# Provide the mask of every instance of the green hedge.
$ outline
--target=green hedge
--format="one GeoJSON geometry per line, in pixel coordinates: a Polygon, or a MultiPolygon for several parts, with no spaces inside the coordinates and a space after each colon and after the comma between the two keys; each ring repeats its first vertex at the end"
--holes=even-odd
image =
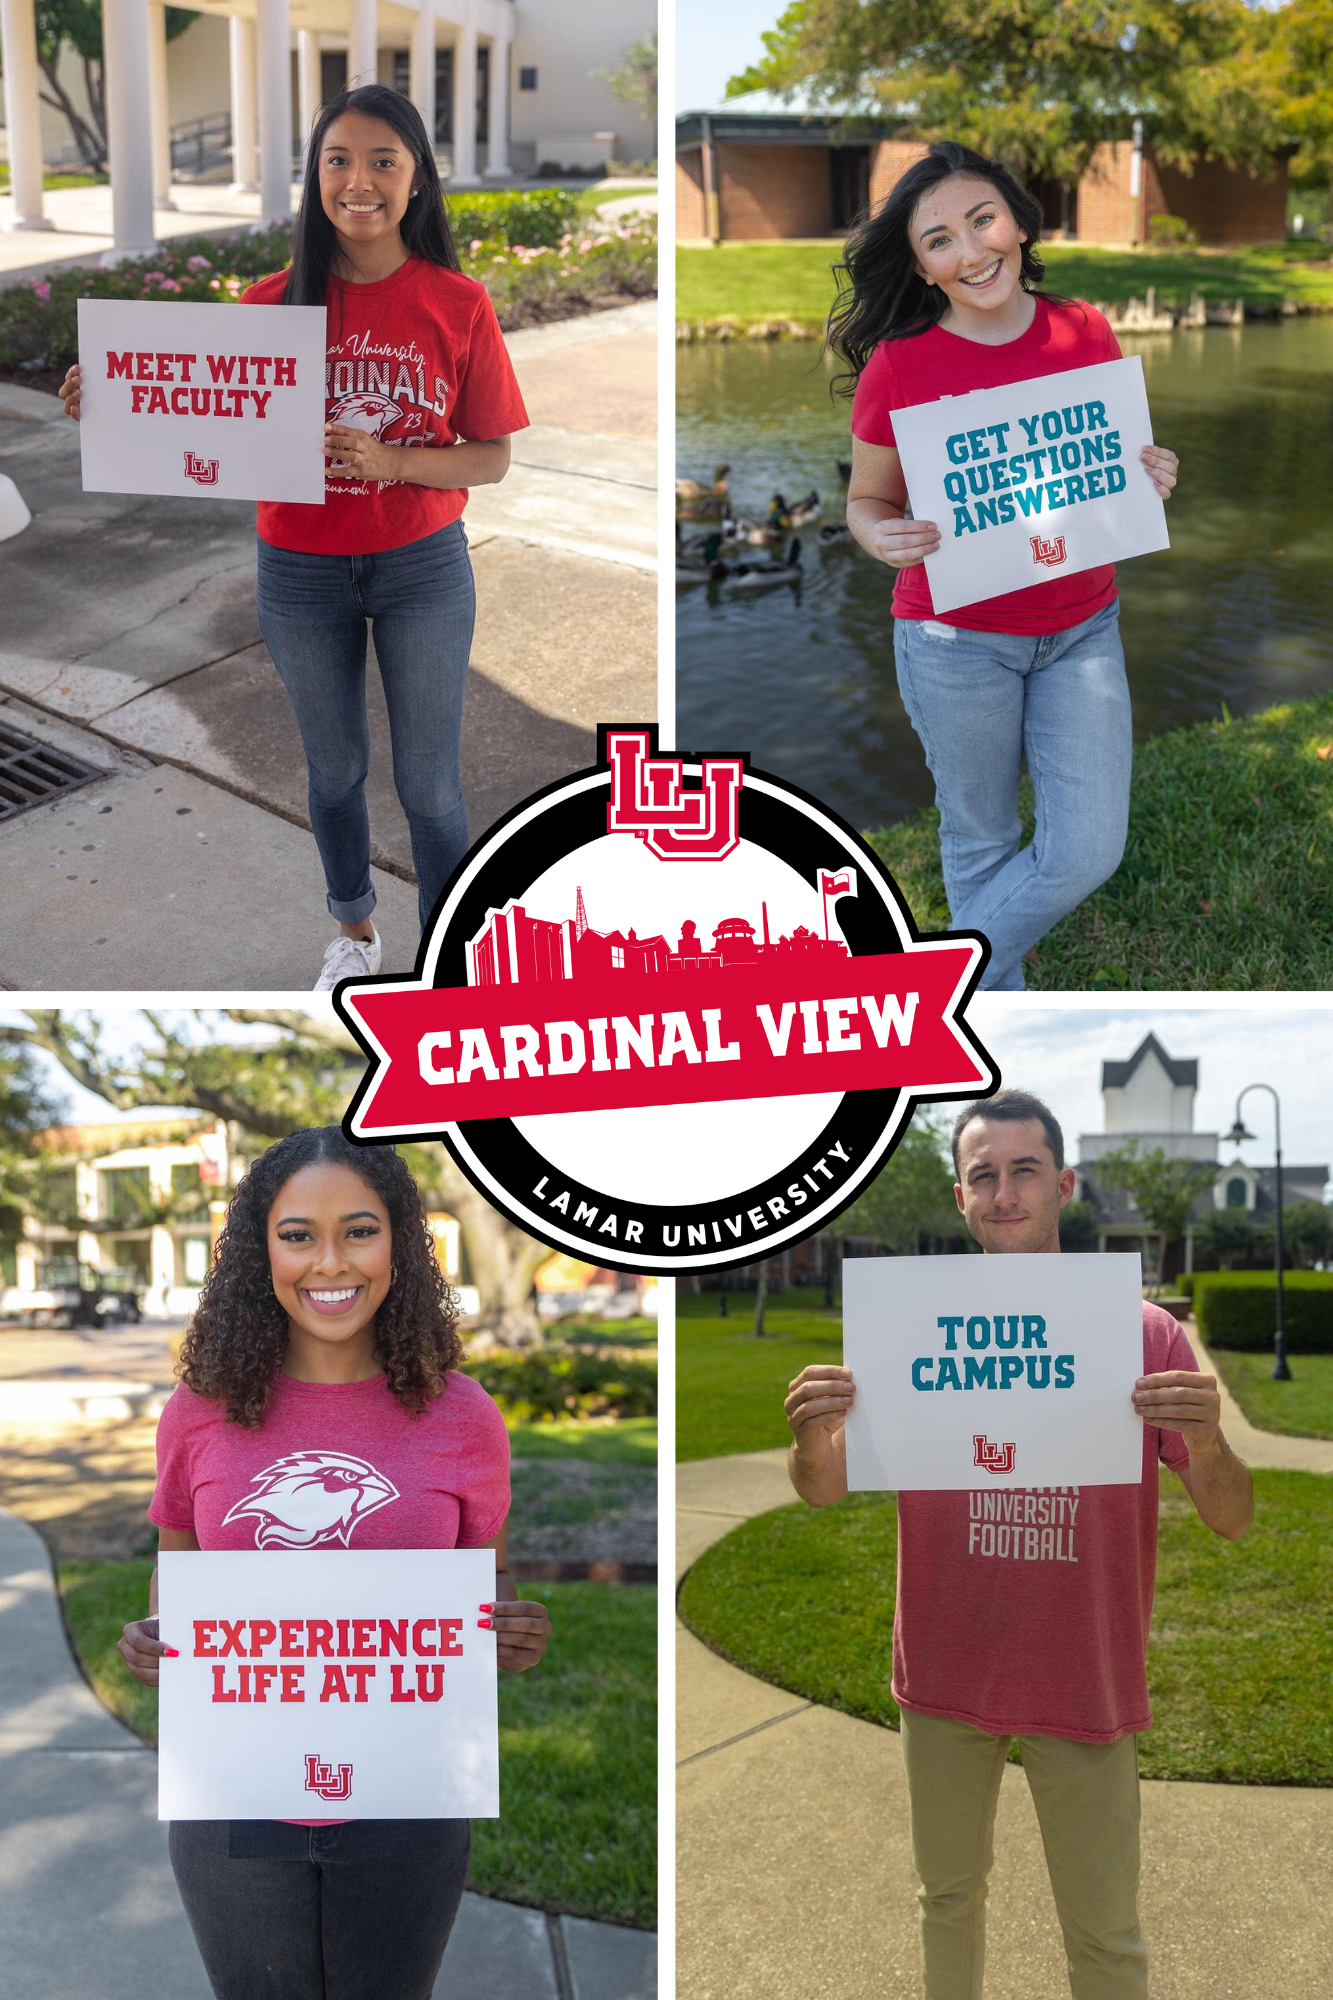
{"type": "Polygon", "coordinates": [[[592,1352],[554,1348],[502,1353],[464,1362],[464,1371],[480,1382],[512,1421],[551,1421],[573,1417],[613,1416],[619,1418],[651,1417],[657,1414],[657,1372],[655,1363],[592,1352]]]}
{"type": "Polygon", "coordinates": [[[553,247],[577,227],[577,195],[564,188],[481,192],[446,199],[446,209],[456,241],[465,254],[470,242],[499,240],[509,247],[553,247]]]}
{"type": "MultiPolygon", "coordinates": [[[[1196,1323],[1201,1339],[1210,1347],[1256,1352],[1271,1350],[1274,1338],[1276,1281],[1274,1272],[1196,1272],[1192,1289],[1196,1323]]],[[[1284,1272],[1284,1322],[1287,1348],[1290,1352],[1333,1353],[1333,1273],[1284,1272]]]]}

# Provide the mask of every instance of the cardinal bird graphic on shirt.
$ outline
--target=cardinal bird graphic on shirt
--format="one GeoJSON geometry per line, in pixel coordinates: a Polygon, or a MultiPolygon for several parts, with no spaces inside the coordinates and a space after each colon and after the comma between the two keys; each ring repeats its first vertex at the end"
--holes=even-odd
{"type": "Polygon", "coordinates": [[[390,428],[407,414],[402,405],[379,393],[357,393],[345,396],[336,402],[327,413],[327,421],[365,432],[377,440],[382,440],[390,428]]]}
{"type": "Polygon", "coordinates": [[[250,1492],[225,1515],[223,1525],[250,1517],[256,1519],[255,1543],[258,1548],[311,1548],[336,1545],[348,1548],[356,1525],[371,1513],[401,1497],[392,1483],[364,1459],[337,1452],[307,1450],[279,1459],[253,1476],[250,1492]]]}

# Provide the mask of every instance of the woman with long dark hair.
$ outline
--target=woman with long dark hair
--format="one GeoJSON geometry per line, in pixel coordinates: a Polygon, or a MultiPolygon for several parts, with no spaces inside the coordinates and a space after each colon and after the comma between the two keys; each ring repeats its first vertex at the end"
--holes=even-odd
{"type": "MultiPolygon", "coordinates": [[[[1113,565],[1043,582],[936,615],[922,563],[941,546],[937,523],[911,518],[892,420],[894,410],[1121,358],[1114,333],[1096,308],[1041,291],[1040,206],[1004,166],[954,142],[939,142],[905,174],[847,244],[839,298],[829,319],[828,346],[848,365],[839,385],[852,396],[853,463],[847,521],[862,548],[897,571],[893,600],[896,664],[901,695],[935,780],[944,878],[954,926],[986,934],[992,954],[981,983],[992,989],[1021,990],[1023,957],[1053,925],[1094,891],[1118,866],[1127,832],[1132,736],[1113,565]],[[1036,827],[1032,843],[1021,847],[1017,784],[1025,756],[1036,796],[1036,827]]],[[[1176,454],[1154,445],[1141,453],[1143,473],[1165,500],[1177,482],[1176,454]]]]}
{"type": "MultiPolygon", "coordinates": [[[[396,91],[374,83],[344,92],[322,107],[312,132],[290,267],[250,286],[241,303],[327,306],[328,324],[325,449],[328,485],[323,504],[259,503],[258,598],[260,628],[295,710],[308,764],[310,818],[325,873],[328,911],[340,923],[314,990],[381,969],[365,790],[370,751],[365,699],[367,620],[371,621],[390,723],[395,787],[408,824],[422,927],[469,842],[458,761],[464,690],[475,612],[475,594],[463,522],[469,487],[500,482],[510,462],[509,436],[529,422],[485,287],[461,273],[431,145],[417,109],[396,91]]],[[[74,368],[60,390],[70,415],[79,415],[79,372],[74,368]]]]}
{"type": "MultiPolygon", "coordinates": [[[[519,1601],[504,1556],[509,1494],[507,1431],[497,1406],[477,1382],[460,1372],[454,1298],[443,1280],[414,1179],[393,1149],[352,1147],[339,1127],[302,1130],[278,1142],[253,1164],[236,1190],[179,1363],[180,1381],[159,1422],[157,1487],[149,1510],[163,1550],[494,1548],[497,1562],[497,1601],[478,1606],[478,1623],[495,1627],[500,1669],[518,1672],[539,1662],[551,1633],[544,1605],[519,1601]]],[[[173,1870],[215,1996],[236,2000],[429,2000],[463,1891],[471,1842],[467,1820],[173,1822],[169,1835],[173,1870]]],[[[155,1687],[166,1647],[155,1614],[126,1626],[119,1648],[131,1674],[155,1687]]]]}

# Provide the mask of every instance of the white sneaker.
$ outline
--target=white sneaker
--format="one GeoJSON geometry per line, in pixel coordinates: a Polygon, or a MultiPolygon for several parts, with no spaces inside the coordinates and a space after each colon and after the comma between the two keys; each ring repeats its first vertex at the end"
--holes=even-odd
{"type": "Polygon", "coordinates": [[[372,938],[369,942],[339,934],[326,950],[321,974],[313,990],[317,992],[331,992],[341,979],[377,974],[381,966],[382,941],[372,922],[372,938]]]}

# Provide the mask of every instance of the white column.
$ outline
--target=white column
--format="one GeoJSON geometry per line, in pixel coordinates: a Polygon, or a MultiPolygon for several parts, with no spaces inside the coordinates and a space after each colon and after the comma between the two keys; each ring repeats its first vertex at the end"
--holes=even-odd
{"type": "Polygon", "coordinates": [[[375,82],[378,74],[376,0],[351,0],[350,32],[347,80],[349,89],[375,82]]]}
{"type": "Polygon", "coordinates": [[[451,182],[455,185],[476,183],[476,142],[477,36],[474,27],[458,27],[454,48],[453,101],[453,137],[451,182]]]}
{"type": "Polygon", "coordinates": [[[436,57],[435,16],[429,0],[423,0],[413,26],[410,48],[410,98],[422,117],[432,149],[435,141],[436,97],[436,57]]]}
{"type": "Polygon", "coordinates": [[[298,64],[298,100],[303,169],[307,176],[312,170],[306,155],[312,129],[322,98],[319,32],[302,29],[297,36],[298,64]]]}
{"type": "Polygon", "coordinates": [[[154,205],[156,209],[173,210],[176,206],[171,197],[171,163],[167,42],[164,0],[149,0],[148,18],[149,26],[150,88],[154,205]]]}
{"type": "Polygon", "coordinates": [[[148,0],[103,0],[103,42],[108,159],[113,219],[113,250],[105,254],[104,261],[115,262],[123,258],[148,254],[156,248],[153,220],[153,185],[149,67],[148,0]]]}
{"type": "Polygon", "coordinates": [[[486,178],[509,177],[511,173],[508,150],[509,136],[509,77],[510,41],[498,35],[491,41],[488,90],[488,159],[486,178]]]}
{"type": "Polygon", "coordinates": [[[291,57],[288,0],[257,0],[256,47],[257,54],[261,224],[289,220],[291,215],[292,146],[291,57]]]}
{"type": "Polygon", "coordinates": [[[258,166],[255,103],[255,30],[253,21],[233,15],[229,22],[230,79],[233,181],[231,187],[233,194],[258,191],[258,166]]]}
{"type": "Polygon", "coordinates": [[[0,0],[0,43],[3,53],[5,107],[11,179],[12,215],[6,227],[11,230],[48,230],[54,226],[44,213],[38,72],[33,0],[0,0]]]}

